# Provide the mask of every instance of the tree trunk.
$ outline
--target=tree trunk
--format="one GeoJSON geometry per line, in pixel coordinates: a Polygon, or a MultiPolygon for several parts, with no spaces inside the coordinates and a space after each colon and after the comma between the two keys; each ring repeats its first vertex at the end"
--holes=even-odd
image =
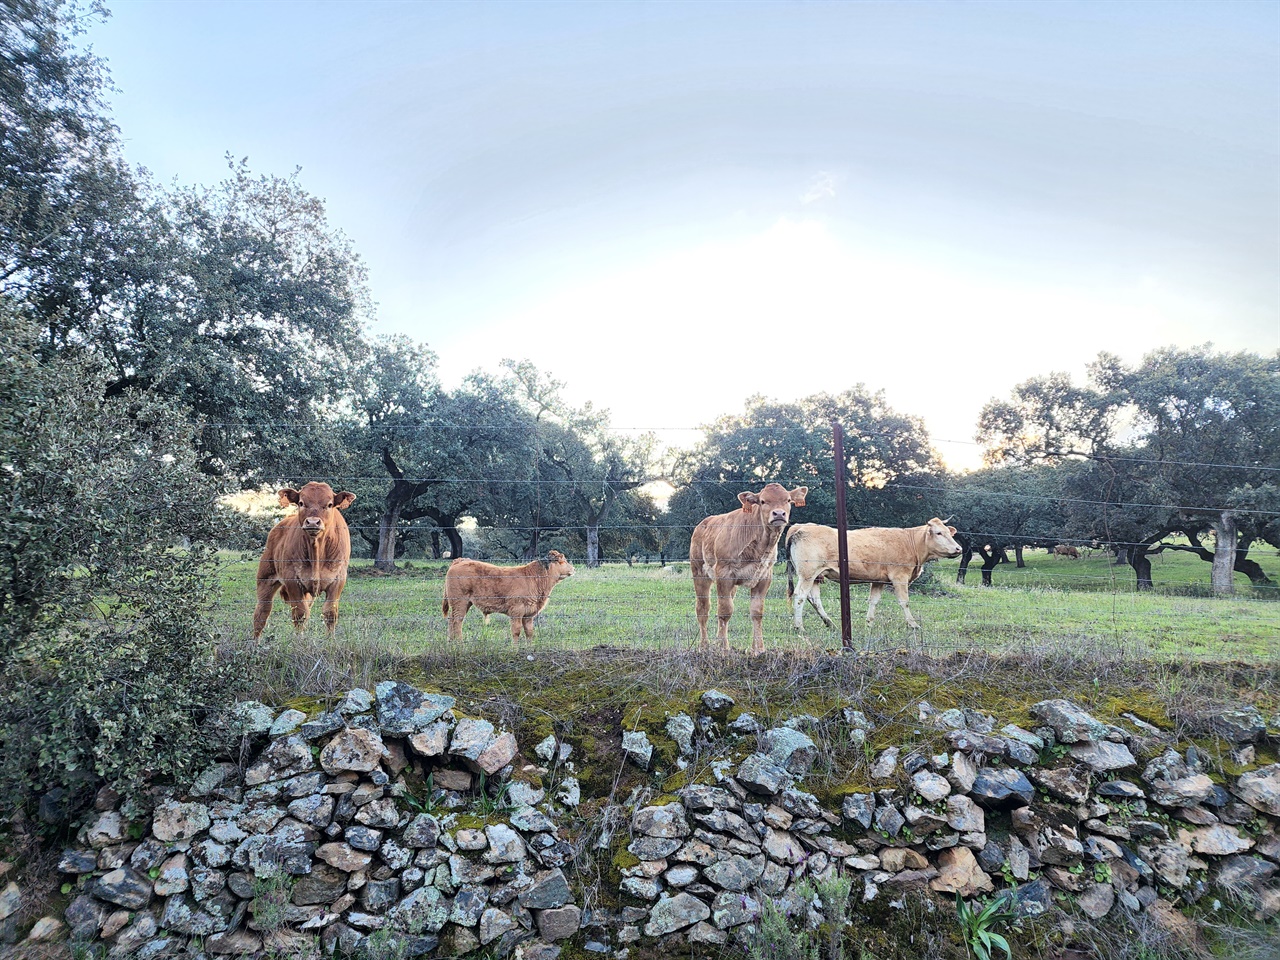
{"type": "Polygon", "coordinates": [[[378,543],[375,555],[375,569],[384,572],[392,572],[395,568],[397,526],[402,505],[398,500],[393,501],[389,495],[387,508],[379,519],[378,543]]]}
{"type": "Polygon", "coordinates": [[[1235,556],[1235,570],[1246,575],[1253,585],[1274,587],[1275,583],[1267,576],[1259,564],[1248,557],[1248,541],[1238,547],[1235,556]]]}
{"type": "Polygon", "coordinates": [[[1130,563],[1129,554],[1129,548],[1122,546],[1117,546],[1115,549],[1114,563],[1117,565],[1127,565],[1130,563]]]}
{"type": "Polygon", "coordinates": [[[432,550],[433,559],[438,560],[442,558],[440,535],[439,529],[432,532],[430,537],[432,550]]]}
{"type": "Polygon", "coordinates": [[[1136,577],[1136,588],[1141,591],[1154,589],[1151,571],[1151,563],[1148,553],[1148,545],[1133,545],[1129,550],[1129,563],[1135,571],[1136,577]]]}
{"type": "Polygon", "coordinates": [[[599,542],[599,525],[597,523],[587,526],[586,533],[587,563],[588,568],[600,567],[599,542]]]}
{"type": "Polygon", "coordinates": [[[989,587],[993,585],[992,576],[995,566],[1001,561],[1002,555],[1002,551],[997,549],[979,551],[983,557],[982,576],[982,586],[989,587]]]}
{"type": "Polygon", "coordinates": [[[1023,544],[1019,543],[1015,547],[1016,567],[1019,569],[1025,568],[1025,564],[1023,554],[1023,544]]]}
{"type": "Polygon", "coordinates": [[[1212,589],[1215,596],[1226,596],[1234,594],[1234,585],[1233,580],[1236,560],[1237,538],[1237,530],[1234,516],[1229,511],[1224,511],[1215,519],[1213,527],[1216,541],[1211,574],[1212,589]]]}

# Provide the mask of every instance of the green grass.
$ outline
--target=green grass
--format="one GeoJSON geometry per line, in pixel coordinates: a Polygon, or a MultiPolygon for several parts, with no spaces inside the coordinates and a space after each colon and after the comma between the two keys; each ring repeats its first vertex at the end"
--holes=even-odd
{"type": "MultiPolygon", "coordinates": [[[[963,650],[1010,652],[1086,644],[1155,659],[1271,661],[1280,653],[1280,604],[1237,576],[1237,597],[1208,597],[1209,564],[1189,554],[1168,553],[1152,558],[1156,591],[1137,593],[1131,568],[1113,566],[1105,553],[1074,561],[1028,550],[1024,570],[1007,563],[996,567],[994,588],[980,587],[980,572],[971,566],[966,586],[954,584],[957,562],[939,562],[931,568],[938,587],[911,592],[911,607],[923,629],[909,632],[892,592],[885,591],[873,627],[864,625],[868,587],[853,587],[852,618],[854,647],[871,650],[902,646],[940,655],[963,650]]],[[[605,644],[655,650],[685,650],[698,641],[688,564],[586,567],[579,562],[575,576],[557,586],[547,610],[538,620],[535,647],[579,649],[605,644]]],[[[411,561],[408,568],[389,576],[374,575],[370,562],[357,560],[342,600],[339,638],[354,646],[380,648],[399,655],[423,652],[447,643],[440,605],[445,562],[411,561]]],[[[784,567],[779,563],[766,605],[764,628],[767,648],[818,650],[839,647],[839,636],[805,608],[805,637],[792,632],[784,567]]],[[[255,556],[225,553],[218,622],[229,638],[247,634],[253,613],[255,556]]],[[[472,648],[510,649],[508,618],[494,614],[487,628],[474,608],[464,623],[464,646],[472,648]]],[[[730,626],[731,645],[740,650],[749,646],[750,627],[746,593],[740,590],[730,626]]],[[[277,601],[267,632],[281,638],[292,634],[287,605],[277,601]]],[[[830,583],[823,585],[824,605],[838,624],[838,590],[830,583]]],[[[1280,560],[1270,551],[1255,557],[1273,578],[1280,580],[1280,560]]],[[[317,604],[309,630],[310,635],[324,634],[317,604]]],[[[710,628],[714,636],[714,602],[710,628]]]]}

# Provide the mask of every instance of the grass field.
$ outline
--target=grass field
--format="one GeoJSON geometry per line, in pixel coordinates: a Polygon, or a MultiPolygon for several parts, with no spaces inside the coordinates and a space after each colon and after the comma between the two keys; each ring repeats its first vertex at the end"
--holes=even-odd
{"type": "MultiPolygon", "coordinates": [[[[1086,644],[1155,659],[1266,662],[1280,657],[1280,605],[1273,591],[1255,591],[1243,576],[1237,576],[1237,597],[1213,598],[1208,592],[1209,564],[1182,552],[1153,557],[1154,592],[1136,592],[1131,568],[1113,566],[1105,553],[1077,560],[1057,559],[1039,550],[1027,552],[1025,569],[1002,563],[995,571],[995,587],[980,587],[980,572],[971,566],[966,586],[954,584],[957,562],[940,562],[912,589],[911,608],[923,627],[910,632],[890,591],[881,600],[873,627],[864,624],[868,588],[853,587],[853,642],[856,649],[872,650],[903,646],[937,655],[966,650],[1009,652],[1086,644]]],[[[578,563],[576,576],[560,584],[537,625],[536,648],[581,649],[603,644],[653,650],[685,650],[698,639],[688,565],[607,565],[593,570],[578,563]]],[[[375,575],[368,561],[356,560],[342,603],[339,637],[350,644],[406,655],[437,649],[447,642],[440,603],[445,562],[411,561],[395,575],[375,575]]],[[[768,649],[823,650],[840,646],[839,637],[806,608],[804,637],[792,631],[784,567],[779,563],[766,606],[764,637],[768,649]]],[[[247,633],[252,616],[255,556],[225,553],[217,620],[228,638],[247,633]]],[[[465,621],[464,645],[497,650],[511,646],[508,619],[496,614],[487,627],[474,609],[465,621]]],[[[746,649],[750,633],[746,594],[740,591],[729,633],[735,649],[746,649]]],[[[281,638],[291,635],[288,607],[278,600],[267,632],[281,638]]],[[[1271,550],[1255,557],[1273,579],[1280,580],[1280,559],[1271,550]]],[[[824,605],[838,624],[838,591],[832,583],[823,587],[824,605]]],[[[309,633],[324,633],[317,606],[309,633]]]]}

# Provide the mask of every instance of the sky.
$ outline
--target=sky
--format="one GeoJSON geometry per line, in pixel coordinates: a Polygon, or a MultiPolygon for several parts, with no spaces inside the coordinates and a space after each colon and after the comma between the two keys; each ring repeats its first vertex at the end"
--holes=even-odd
{"type": "Polygon", "coordinates": [[[377,312],[373,333],[406,334],[436,350],[447,385],[508,358],[529,360],[565,384],[566,399],[609,409],[616,428],[659,429],[670,443],[695,443],[697,426],[742,409],[752,394],[784,401],[864,384],[899,412],[921,417],[945,461],[963,470],[981,461],[973,436],[981,406],[1031,376],[1062,370],[1083,380],[1086,364],[1104,349],[1134,363],[1156,348],[1212,343],[1222,351],[1280,350],[1280,2],[1248,2],[686,2],[349,3],[117,0],[85,39],[109,63],[126,157],[164,181],[213,184],[226,176],[225,154],[247,158],[254,172],[287,174],[295,168],[367,264],[377,312]]]}

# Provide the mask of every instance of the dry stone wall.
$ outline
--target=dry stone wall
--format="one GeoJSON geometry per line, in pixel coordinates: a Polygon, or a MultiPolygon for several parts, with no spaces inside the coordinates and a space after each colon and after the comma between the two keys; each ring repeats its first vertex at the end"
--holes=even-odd
{"type": "MultiPolygon", "coordinates": [[[[311,717],[247,702],[235,712],[253,751],[245,762],[213,764],[185,793],[163,796],[146,817],[105,790],[58,866],[75,890],[64,917],[37,924],[44,940],[64,933],[110,957],[156,958],[194,951],[208,955],[365,955],[557,957],[565,946],[624,960],[639,942],[663,937],[716,946],[751,937],[766,898],[785,903],[802,881],[850,876],[855,908],[913,890],[926,896],[986,898],[1000,891],[1023,917],[1063,904],[1097,921],[1118,910],[1176,916],[1174,906],[1230,893],[1265,920],[1280,912],[1280,764],[1256,766],[1227,784],[1211,778],[1199,753],[1134,717],[1127,728],[1104,724],[1070,701],[1049,699],[1033,706],[1031,731],[971,710],[938,711],[919,703],[918,722],[946,746],[930,753],[894,745],[869,754],[867,785],[823,802],[804,788],[823,747],[811,737],[816,719],[802,716],[765,730],[747,713],[728,720],[733,698],[713,689],[689,711],[667,715],[659,731],[625,730],[618,761],[647,772],[659,747],[682,764],[711,745],[722,754],[699,765],[707,777],[661,797],[642,775],[625,803],[597,803],[586,817],[571,744],[549,738],[524,755],[512,734],[461,712],[455,698],[385,681],[372,693],[354,689],[333,709],[311,717]]],[[[1246,709],[1207,717],[1208,731],[1229,741],[1239,762],[1252,765],[1267,724],[1246,709]]],[[[875,742],[874,726],[859,710],[844,710],[840,734],[855,743],[875,742]]],[[[12,884],[0,893],[1,923],[16,910],[22,893],[12,884]]]]}

